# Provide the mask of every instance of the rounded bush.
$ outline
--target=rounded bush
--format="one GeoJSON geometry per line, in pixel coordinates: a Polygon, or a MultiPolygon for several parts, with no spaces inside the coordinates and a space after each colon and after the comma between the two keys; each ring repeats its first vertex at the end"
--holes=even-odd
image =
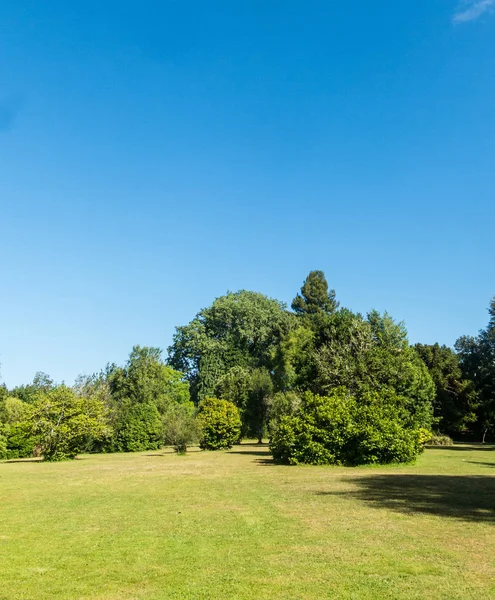
{"type": "Polygon", "coordinates": [[[203,435],[200,446],[202,449],[213,450],[229,448],[240,440],[241,432],[241,420],[238,408],[231,402],[224,400],[213,398],[205,398],[199,405],[198,417],[202,430],[203,435]]]}
{"type": "Polygon", "coordinates": [[[422,450],[419,431],[406,426],[400,398],[388,395],[386,399],[371,394],[358,400],[343,388],[337,388],[328,397],[318,396],[308,392],[303,395],[301,404],[296,414],[282,417],[273,433],[270,443],[271,450],[275,460],[288,465],[297,463],[347,465],[400,463],[413,461],[422,450]]]}

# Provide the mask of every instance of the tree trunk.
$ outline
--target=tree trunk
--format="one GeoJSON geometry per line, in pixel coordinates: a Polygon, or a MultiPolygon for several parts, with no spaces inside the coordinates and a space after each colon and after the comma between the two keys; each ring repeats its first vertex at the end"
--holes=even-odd
{"type": "Polygon", "coordinates": [[[485,440],[488,429],[484,429],[483,434],[482,440],[482,444],[486,443],[485,442],[485,440]]]}

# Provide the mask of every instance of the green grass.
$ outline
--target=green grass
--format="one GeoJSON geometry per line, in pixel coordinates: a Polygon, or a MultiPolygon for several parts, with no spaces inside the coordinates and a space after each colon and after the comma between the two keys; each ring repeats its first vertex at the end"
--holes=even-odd
{"type": "Polygon", "coordinates": [[[266,447],[244,444],[228,452],[194,452],[182,457],[166,452],[85,456],[80,460],[64,463],[13,462],[0,464],[0,596],[1,600],[88,599],[96,600],[221,599],[389,599],[461,600],[495,598],[495,447],[467,446],[429,449],[414,466],[372,468],[288,467],[273,465],[266,447]]]}

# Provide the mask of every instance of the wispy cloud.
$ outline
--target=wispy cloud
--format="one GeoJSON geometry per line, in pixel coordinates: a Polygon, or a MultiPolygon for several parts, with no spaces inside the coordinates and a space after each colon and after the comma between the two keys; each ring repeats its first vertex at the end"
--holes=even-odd
{"type": "Polygon", "coordinates": [[[485,13],[494,9],[495,7],[495,0],[469,0],[462,3],[453,17],[453,23],[462,23],[475,20],[485,13]]]}

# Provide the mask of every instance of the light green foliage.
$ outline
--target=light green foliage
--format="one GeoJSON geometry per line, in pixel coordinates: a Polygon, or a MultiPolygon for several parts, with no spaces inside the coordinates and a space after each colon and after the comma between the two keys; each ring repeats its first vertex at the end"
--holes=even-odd
{"type": "Polygon", "coordinates": [[[37,440],[41,453],[46,461],[55,461],[73,459],[80,453],[90,448],[92,441],[109,435],[110,431],[106,421],[107,413],[106,408],[101,401],[77,396],[71,389],[63,385],[51,390],[39,393],[38,398],[33,404],[26,418],[30,432],[37,440]]]}
{"type": "Polygon", "coordinates": [[[121,368],[116,367],[110,371],[108,378],[112,397],[117,400],[122,399],[129,400],[133,403],[152,403],[162,412],[166,409],[167,405],[174,402],[180,403],[189,402],[189,385],[183,381],[181,374],[165,364],[162,359],[162,352],[159,348],[135,346],[132,351],[125,367],[121,368]]]}
{"type": "Polygon", "coordinates": [[[423,445],[427,444],[430,439],[432,439],[433,434],[432,431],[425,428],[419,428],[418,433],[419,438],[419,442],[422,446],[423,445]]]}
{"type": "Polygon", "coordinates": [[[314,358],[315,352],[315,340],[316,334],[314,329],[303,325],[297,325],[289,330],[275,350],[273,362],[274,379],[277,390],[303,389],[308,386],[308,382],[314,381],[316,376],[316,366],[314,358]]]}
{"type": "Polygon", "coordinates": [[[9,458],[7,437],[5,433],[4,429],[2,425],[0,425],[0,460],[3,460],[9,458]]]}
{"type": "Polygon", "coordinates": [[[235,366],[230,369],[220,378],[216,387],[216,396],[227,399],[235,404],[239,409],[241,413],[246,409],[251,385],[251,371],[248,367],[235,366]]]}
{"type": "Polygon", "coordinates": [[[28,407],[28,405],[17,397],[7,396],[0,400],[0,422],[8,425],[12,425],[23,421],[25,417],[28,407]]]}
{"type": "Polygon", "coordinates": [[[403,407],[404,400],[398,397],[382,398],[375,394],[370,394],[358,401],[343,388],[338,388],[326,397],[316,395],[306,392],[296,413],[281,418],[271,438],[270,445],[274,458],[280,462],[290,464],[304,463],[313,464],[342,464],[346,465],[399,463],[413,461],[421,451],[419,430],[407,427],[407,412],[403,407]]]}
{"type": "Polygon", "coordinates": [[[162,359],[162,351],[157,348],[134,346],[125,367],[110,366],[102,381],[98,380],[94,393],[106,395],[111,417],[111,422],[115,432],[112,441],[103,449],[128,452],[157,449],[163,444],[163,416],[175,405],[190,406],[189,383],[184,381],[182,374],[165,364],[162,359]]]}
{"type": "Polygon", "coordinates": [[[233,447],[231,446],[240,441],[242,425],[238,408],[231,402],[225,400],[213,398],[205,398],[200,402],[199,407],[198,417],[202,430],[201,448],[209,450],[214,450],[233,447]]]}
{"type": "Polygon", "coordinates": [[[366,361],[368,375],[362,389],[383,394],[395,394],[404,398],[411,427],[430,429],[433,421],[433,409],[432,402],[435,396],[435,389],[433,381],[426,367],[412,348],[408,347],[398,352],[390,351],[384,348],[377,347],[367,354],[366,361]]]}
{"type": "Polygon", "coordinates": [[[190,403],[190,405],[176,403],[170,406],[164,417],[164,440],[166,445],[171,445],[178,454],[185,454],[187,450],[188,446],[199,443],[202,437],[202,431],[201,426],[195,414],[194,404],[190,403]]]}
{"type": "Polygon", "coordinates": [[[223,377],[234,367],[251,369],[271,366],[274,353],[281,339],[291,327],[292,317],[286,310],[284,304],[258,293],[243,290],[217,298],[210,307],[201,310],[188,325],[177,328],[172,345],[169,349],[169,364],[185,374],[191,383],[191,394],[196,403],[206,396],[214,394],[223,377]]]}
{"type": "Polygon", "coordinates": [[[267,417],[268,429],[270,436],[275,432],[282,418],[286,416],[291,416],[297,413],[300,407],[301,402],[301,398],[299,394],[292,391],[286,392],[279,392],[270,397],[268,401],[268,412],[267,417]]]}
{"type": "Polygon", "coordinates": [[[386,348],[390,350],[394,349],[398,352],[404,351],[408,347],[407,330],[403,322],[396,323],[393,319],[387,312],[381,314],[374,309],[367,314],[367,320],[370,325],[373,341],[376,346],[386,348]]]}

